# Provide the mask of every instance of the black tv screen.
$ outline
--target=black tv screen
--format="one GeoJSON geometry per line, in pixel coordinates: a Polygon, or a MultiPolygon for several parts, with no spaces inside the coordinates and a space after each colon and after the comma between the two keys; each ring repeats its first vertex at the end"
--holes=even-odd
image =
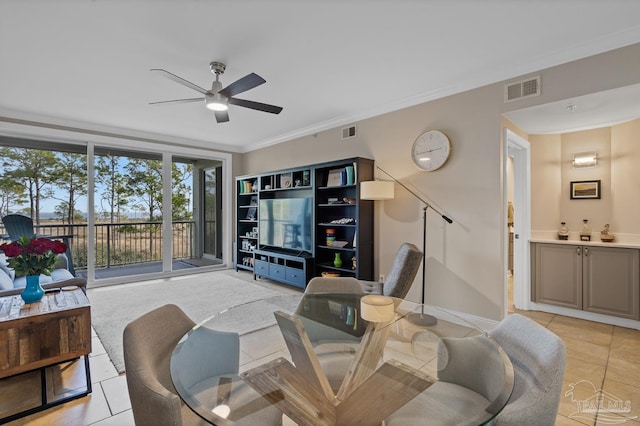
{"type": "Polygon", "coordinates": [[[282,199],[261,199],[259,203],[259,245],[263,246],[311,252],[312,248],[312,198],[284,198],[282,199]]]}

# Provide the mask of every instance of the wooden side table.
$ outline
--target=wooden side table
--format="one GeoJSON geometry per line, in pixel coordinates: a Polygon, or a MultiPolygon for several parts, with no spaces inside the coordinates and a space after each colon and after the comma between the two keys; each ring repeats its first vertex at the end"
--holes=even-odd
{"type": "Polygon", "coordinates": [[[89,355],[91,351],[91,326],[90,303],[82,289],[75,287],[67,289],[48,291],[40,302],[25,305],[20,296],[0,297],[0,388],[6,384],[6,380],[17,375],[34,370],[41,370],[41,405],[0,419],[0,424],[86,395],[92,392],[89,363],[89,355]],[[86,389],[67,394],[64,398],[48,401],[47,394],[47,380],[46,367],[76,359],[84,356],[86,389]]]}

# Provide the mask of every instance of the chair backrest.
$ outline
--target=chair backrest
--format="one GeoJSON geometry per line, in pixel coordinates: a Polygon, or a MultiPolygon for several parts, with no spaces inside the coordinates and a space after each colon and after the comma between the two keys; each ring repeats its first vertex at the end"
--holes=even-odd
{"type": "Polygon", "coordinates": [[[423,258],[423,253],[418,247],[410,243],[403,243],[398,250],[393,263],[384,283],[383,288],[383,295],[398,298],[404,298],[408,292],[420,266],[423,258]]]}
{"type": "Polygon", "coordinates": [[[34,232],[33,222],[31,218],[23,215],[15,214],[10,214],[3,217],[2,219],[6,232],[8,233],[11,240],[17,240],[21,237],[26,236],[31,238],[35,236],[35,230],[34,232]]]}
{"type": "Polygon", "coordinates": [[[335,277],[331,278],[319,277],[315,277],[310,280],[305,289],[305,293],[354,293],[359,294],[363,293],[362,287],[357,279],[352,277],[335,277]]]}
{"type": "Polygon", "coordinates": [[[178,342],[195,324],[180,308],[172,304],[168,304],[146,313],[126,326],[123,335],[123,343],[126,378],[135,423],[139,426],[164,424],[169,425],[182,425],[181,401],[174,388],[170,375],[170,360],[172,352],[178,342]]]}
{"type": "Polygon", "coordinates": [[[511,359],[514,370],[514,390],[506,406],[496,419],[495,425],[554,425],[560,401],[566,364],[566,349],[562,340],[552,332],[533,321],[519,314],[512,314],[505,319],[493,330],[489,333],[501,346],[511,359]]]}

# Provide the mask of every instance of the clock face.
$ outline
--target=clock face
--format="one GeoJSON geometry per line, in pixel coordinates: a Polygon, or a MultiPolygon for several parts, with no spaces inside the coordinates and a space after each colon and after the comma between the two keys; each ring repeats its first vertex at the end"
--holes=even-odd
{"type": "Polygon", "coordinates": [[[412,149],[412,159],[416,166],[421,169],[427,171],[433,171],[438,169],[443,166],[450,156],[451,148],[450,142],[447,136],[443,133],[439,131],[427,131],[419,136],[414,143],[412,149]]]}

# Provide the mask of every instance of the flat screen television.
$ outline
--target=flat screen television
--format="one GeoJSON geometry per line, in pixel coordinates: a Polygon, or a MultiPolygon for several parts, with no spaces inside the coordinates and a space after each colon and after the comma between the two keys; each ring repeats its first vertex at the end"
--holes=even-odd
{"type": "Polygon", "coordinates": [[[259,204],[259,243],[260,247],[266,247],[305,251],[311,253],[313,229],[312,220],[312,198],[282,198],[280,199],[260,199],[259,204]]]}

